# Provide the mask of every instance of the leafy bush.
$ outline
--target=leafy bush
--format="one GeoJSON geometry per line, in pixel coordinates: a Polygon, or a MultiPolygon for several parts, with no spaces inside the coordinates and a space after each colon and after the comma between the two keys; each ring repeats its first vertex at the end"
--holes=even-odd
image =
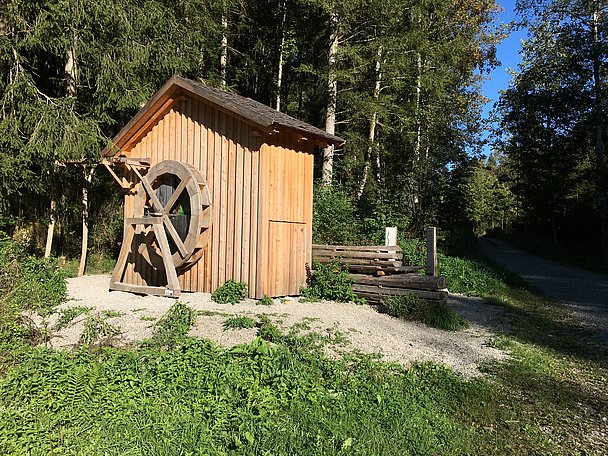
{"type": "Polygon", "coordinates": [[[0,293],[20,309],[29,309],[47,312],[65,300],[66,289],[66,275],[58,266],[55,259],[36,258],[29,255],[17,244],[4,234],[0,232],[0,293]]]}
{"type": "Polygon", "coordinates": [[[164,346],[171,347],[182,341],[195,321],[195,312],[189,307],[181,302],[177,301],[171,307],[164,316],[159,319],[154,325],[153,335],[152,340],[159,345],[164,346]]]}
{"type": "Polygon", "coordinates": [[[256,323],[252,318],[244,316],[236,316],[227,319],[223,324],[224,330],[233,329],[246,329],[255,327],[256,323]]]}
{"type": "Polygon", "coordinates": [[[269,296],[265,295],[262,299],[257,302],[258,305],[263,305],[267,306],[272,305],[274,304],[274,300],[269,296]]]}
{"type": "Polygon", "coordinates": [[[314,262],[315,271],[311,278],[311,282],[308,287],[301,289],[301,293],[306,299],[311,301],[326,300],[332,300],[340,302],[352,302],[360,303],[365,302],[355,294],[352,289],[353,280],[349,278],[347,269],[337,261],[326,264],[314,262]]]}
{"type": "Polygon", "coordinates": [[[225,284],[217,288],[212,295],[212,300],[218,303],[223,304],[229,303],[234,304],[242,301],[247,298],[248,292],[248,288],[246,283],[236,282],[232,280],[228,280],[225,284]]]}
{"type": "Polygon", "coordinates": [[[431,327],[451,331],[455,331],[468,328],[470,323],[466,320],[447,305],[442,303],[432,303],[427,306],[424,318],[424,323],[431,327]]]}

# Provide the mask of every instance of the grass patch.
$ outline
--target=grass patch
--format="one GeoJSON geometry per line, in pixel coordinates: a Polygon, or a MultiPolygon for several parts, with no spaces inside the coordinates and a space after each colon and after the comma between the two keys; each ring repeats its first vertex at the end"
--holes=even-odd
{"type": "Polygon", "coordinates": [[[100,314],[104,319],[116,318],[120,317],[124,315],[122,312],[113,310],[104,310],[100,312],[100,314]]]}
{"type": "Polygon", "coordinates": [[[447,305],[445,304],[431,302],[431,303],[425,301],[415,294],[400,296],[389,296],[384,301],[384,306],[388,314],[393,316],[405,318],[411,320],[417,320],[422,321],[429,326],[440,329],[454,331],[468,328],[469,324],[466,320],[447,305]]]}
{"type": "MultiPolygon", "coordinates": [[[[86,273],[88,275],[111,274],[112,273],[116,263],[115,259],[107,255],[93,252],[87,255],[86,273]]],[[[64,259],[60,264],[62,270],[70,277],[77,277],[80,261],[79,257],[74,258],[64,259]]]]}
{"type": "Polygon", "coordinates": [[[150,316],[142,316],[138,318],[140,319],[138,320],[142,321],[146,321],[150,322],[152,321],[156,321],[156,317],[150,316]]]}
{"type": "Polygon", "coordinates": [[[423,320],[426,325],[436,328],[451,331],[455,331],[465,329],[469,327],[469,322],[447,305],[448,304],[434,302],[429,304],[425,311],[424,320],[423,320]]]}
{"type": "Polygon", "coordinates": [[[243,316],[236,316],[228,319],[223,323],[224,330],[233,330],[255,328],[256,324],[255,320],[249,317],[243,316]]]}
{"type": "Polygon", "coordinates": [[[203,310],[198,310],[195,312],[197,316],[208,316],[206,317],[215,316],[229,316],[232,314],[228,313],[219,311],[203,310]]]}

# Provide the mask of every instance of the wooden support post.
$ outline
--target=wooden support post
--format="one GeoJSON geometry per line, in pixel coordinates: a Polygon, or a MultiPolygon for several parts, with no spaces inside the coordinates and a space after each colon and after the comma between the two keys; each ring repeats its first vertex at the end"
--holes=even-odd
{"type": "Polygon", "coordinates": [[[54,195],[51,200],[50,207],[50,218],[47,230],[47,235],[46,242],[44,258],[49,258],[51,254],[54,234],[54,230],[56,222],[57,215],[56,206],[56,200],[54,195]]]}
{"type": "Polygon", "coordinates": [[[427,251],[427,259],[426,274],[432,276],[437,276],[437,254],[436,231],[436,227],[431,227],[427,229],[427,237],[426,241],[427,251]]]}
{"type": "Polygon", "coordinates": [[[396,246],[397,244],[397,228],[395,227],[386,227],[385,232],[385,245],[388,246],[396,246]]]}
{"type": "Polygon", "coordinates": [[[89,209],[88,192],[91,185],[96,166],[92,166],[88,171],[85,166],[83,170],[84,174],[84,180],[82,190],[82,234],[81,255],[78,273],[78,277],[82,277],[84,274],[86,266],[89,232],[88,234],[89,209]]]}

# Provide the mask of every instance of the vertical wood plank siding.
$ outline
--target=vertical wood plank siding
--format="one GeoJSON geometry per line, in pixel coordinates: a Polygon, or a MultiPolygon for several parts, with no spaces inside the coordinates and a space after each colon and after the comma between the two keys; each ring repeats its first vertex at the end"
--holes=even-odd
{"type": "MultiPolygon", "coordinates": [[[[246,121],[193,97],[187,97],[177,102],[126,154],[132,157],[149,157],[152,165],[167,159],[188,163],[201,170],[207,181],[212,200],[213,218],[210,240],[201,259],[189,269],[178,274],[182,290],[211,292],[229,279],[248,283],[251,297],[295,295],[306,280],[305,263],[310,264],[312,232],[313,144],[290,133],[254,135],[254,127],[246,121]]],[[[150,265],[138,251],[131,251],[124,281],[138,285],[165,286],[162,265],[150,265]]],[[[143,212],[134,193],[125,196],[125,217],[142,216],[143,212]]],[[[151,235],[143,232],[137,236],[151,235]]]]}

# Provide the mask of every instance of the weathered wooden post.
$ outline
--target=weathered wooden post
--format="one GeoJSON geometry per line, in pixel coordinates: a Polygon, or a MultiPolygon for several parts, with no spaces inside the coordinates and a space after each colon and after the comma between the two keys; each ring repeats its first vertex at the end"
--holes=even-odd
{"type": "Polygon", "coordinates": [[[385,232],[385,246],[396,246],[397,244],[397,228],[395,227],[386,227],[385,232]]]}
{"type": "Polygon", "coordinates": [[[437,254],[436,231],[436,227],[431,227],[427,229],[426,247],[427,245],[427,257],[426,274],[432,276],[437,276],[437,254]]]}

